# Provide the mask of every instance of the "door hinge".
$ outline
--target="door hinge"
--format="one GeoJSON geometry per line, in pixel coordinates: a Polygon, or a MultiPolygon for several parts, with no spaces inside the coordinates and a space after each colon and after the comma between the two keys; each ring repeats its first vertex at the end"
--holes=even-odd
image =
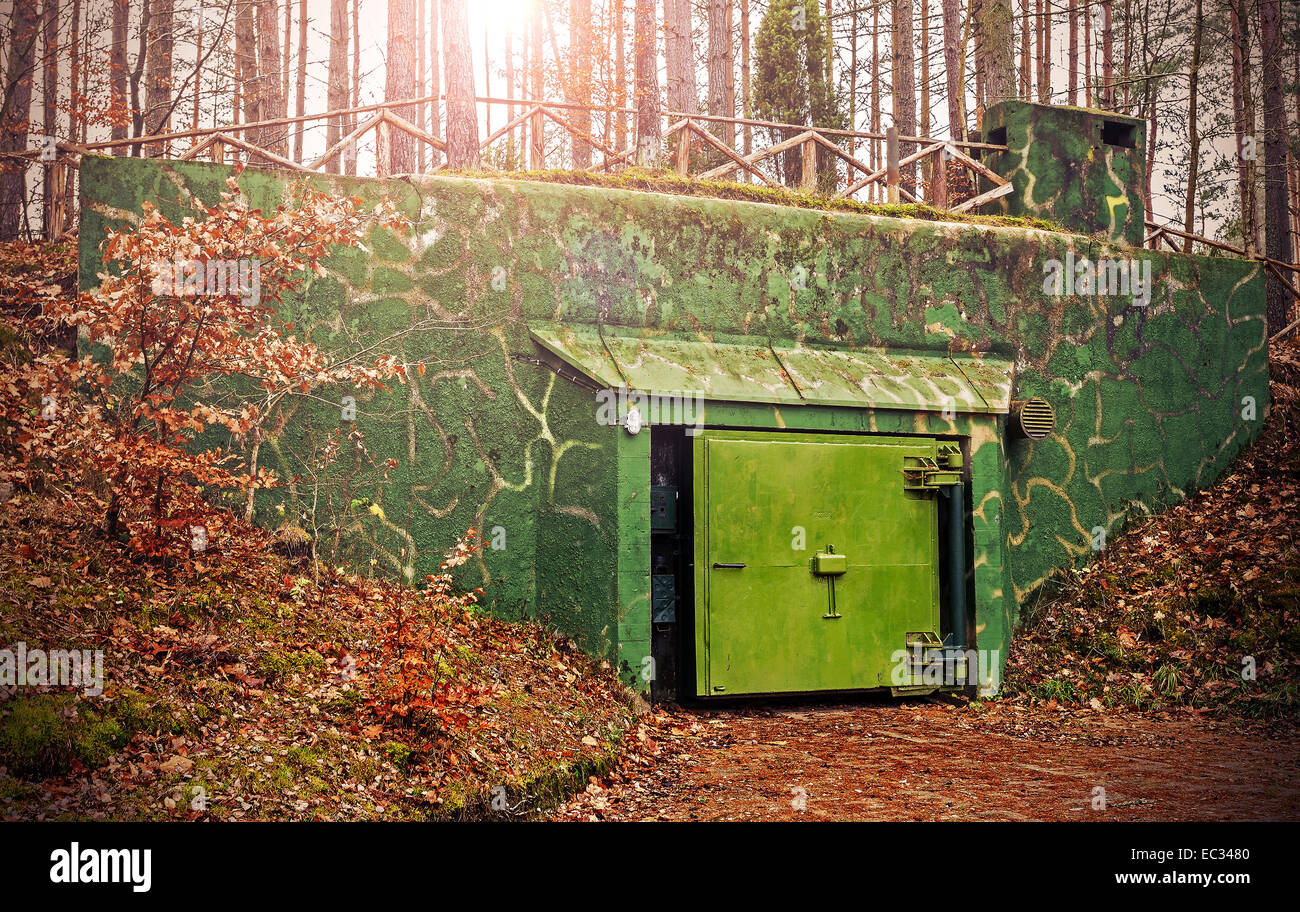
{"type": "Polygon", "coordinates": [[[935,457],[919,456],[904,456],[903,462],[904,490],[930,491],[962,482],[963,457],[959,446],[955,444],[941,444],[935,457]]]}

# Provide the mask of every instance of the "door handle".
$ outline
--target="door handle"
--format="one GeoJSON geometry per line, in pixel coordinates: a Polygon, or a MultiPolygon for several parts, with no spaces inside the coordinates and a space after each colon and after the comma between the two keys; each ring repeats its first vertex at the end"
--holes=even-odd
{"type": "Polygon", "coordinates": [[[716,562],[712,565],[714,569],[742,569],[746,567],[746,563],[720,563],[716,562]]]}

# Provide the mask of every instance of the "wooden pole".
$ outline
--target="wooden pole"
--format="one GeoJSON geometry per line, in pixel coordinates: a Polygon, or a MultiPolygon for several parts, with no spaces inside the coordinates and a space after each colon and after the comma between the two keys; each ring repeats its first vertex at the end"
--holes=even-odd
{"type": "Polygon", "coordinates": [[[886,132],[887,186],[887,202],[896,205],[899,201],[899,148],[898,135],[896,126],[891,125],[886,132]]]}

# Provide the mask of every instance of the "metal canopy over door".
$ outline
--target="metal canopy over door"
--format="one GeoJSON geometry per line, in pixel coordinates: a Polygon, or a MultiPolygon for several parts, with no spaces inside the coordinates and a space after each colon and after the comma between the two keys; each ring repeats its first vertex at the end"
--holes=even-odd
{"type": "Polygon", "coordinates": [[[939,631],[939,567],[935,497],[904,489],[904,457],[935,458],[939,447],[933,438],[706,431],[695,444],[696,691],[704,696],[891,687],[895,651],[906,648],[907,635],[939,631]]]}

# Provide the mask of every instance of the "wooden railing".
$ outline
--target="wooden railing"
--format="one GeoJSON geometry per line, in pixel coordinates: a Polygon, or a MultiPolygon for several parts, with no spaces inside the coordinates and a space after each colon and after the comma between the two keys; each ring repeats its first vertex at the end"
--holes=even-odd
{"type": "MultiPolygon", "coordinates": [[[[982,151],[1003,151],[1006,146],[921,136],[900,136],[893,127],[883,133],[782,123],[753,119],[662,111],[668,125],[662,135],[677,175],[713,180],[740,173],[742,178],[773,186],[780,182],[770,167],[777,156],[792,149],[802,150],[799,189],[812,192],[829,184],[837,197],[848,198],[867,190],[888,201],[920,202],[921,195],[900,178],[901,169],[931,159],[925,203],[962,213],[1011,192],[1010,184],[972,157],[982,151]],[[951,158],[996,186],[989,192],[949,202],[945,162],[951,158]],[[748,154],[734,149],[707,128],[729,123],[737,136],[756,129],[785,137],[748,154]],[[844,180],[818,180],[818,152],[844,166],[844,180]],[[854,154],[859,143],[870,143],[872,162],[863,162],[854,154]],[[919,145],[918,151],[899,157],[901,144],[919,145]],[[885,162],[878,161],[877,147],[883,147],[885,162]]],[[[46,237],[58,237],[69,228],[68,169],[78,167],[79,156],[152,146],[168,151],[185,144],[177,159],[222,162],[240,156],[297,172],[318,172],[348,154],[354,158],[361,142],[374,134],[376,176],[385,177],[394,130],[405,134],[437,153],[423,173],[445,171],[445,142],[396,112],[440,99],[426,97],[225,126],[181,130],[82,144],[58,142],[56,160],[43,162],[50,177],[45,210],[46,237]],[[331,120],[349,123],[349,118],[362,120],[313,160],[300,161],[250,139],[272,130],[319,129],[331,120]]],[[[550,121],[575,143],[589,146],[601,159],[587,170],[611,174],[631,163],[636,145],[634,130],[628,132],[626,148],[616,148],[608,141],[574,126],[571,111],[635,119],[634,109],[480,96],[478,104],[506,107],[510,119],[479,144],[483,154],[522,131],[529,136],[519,147],[527,150],[530,170],[546,169],[545,124],[550,121]]],[[[35,150],[15,156],[34,160],[42,154],[35,150]]]]}
{"type": "MultiPolygon", "coordinates": [[[[717,181],[736,174],[775,187],[779,179],[763,167],[788,150],[801,150],[798,189],[812,193],[833,185],[834,196],[848,199],[867,189],[886,202],[923,202],[951,212],[968,212],[1012,192],[1011,184],[974,157],[982,152],[1007,150],[1005,145],[920,136],[900,136],[893,126],[882,133],[774,122],[756,119],[662,111],[668,125],[661,138],[670,150],[670,163],[678,176],[717,181]],[[706,127],[730,124],[736,136],[758,129],[785,137],[747,154],[737,151],[706,127]],[[946,165],[951,160],[993,186],[989,190],[950,201],[946,165]],[[929,180],[923,196],[902,179],[902,170],[928,161],[929,180]],[[818,179],[819,158],[833,160],[845,167],[845,182],[818,179]],[[871,162],[856,158],[856,146],[864,140],[869,144],[871,162]],[[903,144],[919,147],[905,155],[899,154],[903,144]]],[[[371,132],[375,138],[376,177],[386,176],[393,131],[402,132],[442,156],[446,142],[395,112],[443,99],[433,95],[312,114],[81,144],[58,142],[53,161],[37,149],[10,157],[40,162],[45,168],[44,234],[51,239],[60,237],[70,228],[70,169],[76,168],[81,155],[154,145],[166,150],[188,142],[180,160],[193,160],[205,155],[213,162],[226,162],[228,152],[299,172],[315,173],[355,151],[371,132]],[[365,116],[358,124],[314,159],[301,162],[251,141],[247,136],[281,128],[309,129],[365,116]]],[[[635,109],[496,97],[478,97],[477,104],[507,108],[509,120],[480,143],[481,155],[523,130],[531,170],[546,169],[545,123],[550,120],[575,142],[587,145],[602,158],[588,171],[611,173],[630,164],[636,147],[635,130],[628,130],[626,148],[619,149],[572,124],[571,111],[625,118],[635,124],[635,109]]],[[[1259,261],[1300,300],[1286,272],[1300,273],[1300,265],[1275,260],[1217,241],[1147,221],[1144,244],[1154,251],[1163,243],[1181,252],[1187,241],[1259,261]]],[[[425,173],[443,172],[446,162],[426,166],[425,173]]]]}

